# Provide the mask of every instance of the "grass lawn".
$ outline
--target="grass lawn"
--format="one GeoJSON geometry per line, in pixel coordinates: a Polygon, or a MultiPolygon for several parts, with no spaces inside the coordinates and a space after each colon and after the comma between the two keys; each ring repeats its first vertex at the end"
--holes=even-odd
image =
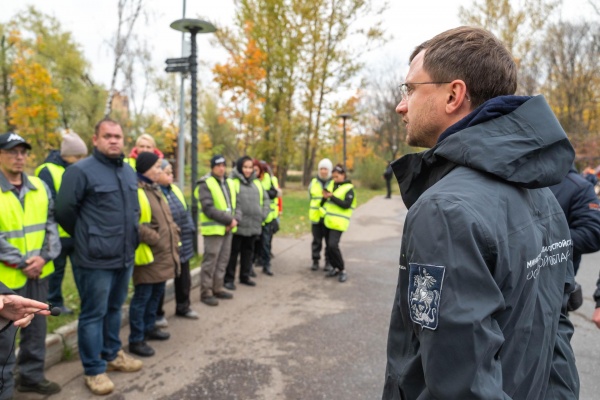
{"type": "MultiPolygon", "coordinates": [[[[311,231],[308,215],[309,198],[307,189],[302,187],[300,183],[293,182],[288,184],[284,190],[283,207],[283,213],[280,218],[280,230],[277,235],[292,237],[299,237],[311,231]]],[[[78,294],[73,278],[72,270],[69,262],[66,269],[65,277],[63,281],[63,295],[66,305],[76,312],[71,315],[62,315],[58,317],[47,318],[48,326],[48,332],[52,332],[61,326],[65,325],[77,319],[80,309],[80,302],[78,294]]],[[[358,206],[366,202],[375,196],[381,195],[385,195],[384,189],[378,190],[372,190],[356,186],[355,191],[357,198],[358,206]]],[[[190,268],[194,269],[199,267],[202,259],[202,255],[196,255],[190,262],[190,268]]],[[[133,285],[130,281],[127,303],[128,303],[133,293],[133,285]]]]}

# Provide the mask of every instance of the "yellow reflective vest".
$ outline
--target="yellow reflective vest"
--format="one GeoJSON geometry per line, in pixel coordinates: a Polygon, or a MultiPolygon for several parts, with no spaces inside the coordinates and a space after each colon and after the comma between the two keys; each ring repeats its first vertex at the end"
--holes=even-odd
{"type": "MultiPolygon", "coordinates": [[[[324,209],[324,223],[326,228],[343,232],[348,229],[353,211],[356,207],[357,201],[355,195],[351,207],[346,209],[339,206],[331,201],[327,201],[322,208],[324,209]]],[[[350,183],[343,183],[339,187],[333,191],[332,195],[344,201],[346,194],[355,187],[350,183]]]]}
{"type": "Polygon", "coordinates": [[[320,205],[322,198],[322,192],[324,188],[330,191],[332,191],[334,183],[331,179],[327,182],[325,187],[323,186],[321,181],[315,177],[312,180],[309,186],[310,203],[309,208],[309,220],[313,223],[317,223],[320,221],[321,215],[319,211],[320,205]]]}
{"type": "MultiPolygon", "coordinates": [[[[267,191],[273,188],[277,188],[277,177],[272,177],[269,173],[265,172],[262,179],[260,180],[263,188],[267,191]]],[[[274,199],[270,199],[270,212],[267,218],[263,223],[263,225],[269,223],[278,217],[279,213],[277,198],[272,198],[274,199]]]]}
{"type": "MultiPolygon", "coordinates": [[[[149,201],[147,196],[143,189],[144,188],[138,188],[138,198],[140,206],[140,213],[139,224],[150,223],[152,219],[152,213],[149,201]]],[[[145,243],[140,243],[136,249],[135,254],[135,265],[138,266],[146,265],[151,263],[155,260],[151,249],[149,245],[145,243]]]]}
{"type": "MultiPolygon", "coordinates": [[[[62,181],[62,177],[65,171],[65,167],[52,163],[45,163],[36,168],[35,172],[35,176],[39,176],[40,172],[45,168],[47,168],[52,178],[54,185],[54,189],[58,194],[62,181]]],[[[58,224],[58,230],[60,238],[67,238],[71,236],[58,224]]]]}
{"type": "MultiPolygon", "coordinates": [[[[27,177],[36,190],[31,190],[26,193],[24,199],[24,207],[12,191],[0,192],[0,230],[5,236],[7,242],[19,250],[25,259],[39,255],[45,240],[49,203],[48,194],[41,179],[31,176],[27,177]]],[[[10,267],[0,260],[0,280],[11,289],[19,289],[27,283],[27,277],[21,269],[10,267]]],[[[44,265],[39,278],[43,278],[54,272],[54,263],[50,261],[44,265]]]]}
{"type": "MultiPolygon", "coordinates": [[[[205,181],[212,196],[214,207],[219,210],[228,212],[234,215],[237,197],[237,193],[235,185],[232,179],[226,178],[226,184],[228,185],[231,198],[231,208],[228,207],[226,199],[220,184],[214,176],[210,176],[205,181]]],[[[226,226],[207,217],[205,213],[201,211],[200,216],[201,236],[224,236],[226,233],[226,226]]],[[[201,205],[199,197],[199,187],[196,187],[195,192],[195,196],[198,200],[200,209],[201,209],[201,205]]]]}

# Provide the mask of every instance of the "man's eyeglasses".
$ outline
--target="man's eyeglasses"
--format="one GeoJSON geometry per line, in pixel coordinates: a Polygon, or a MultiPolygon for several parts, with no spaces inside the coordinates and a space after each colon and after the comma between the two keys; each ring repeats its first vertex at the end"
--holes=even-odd
{"type": "Polygon", "coordinates": [[[405,101],[409,99],[408,98],[412,93],[414,89],[413,85],[437,84],[443,84],[450,83],[452,82],[405,82],[407,83],[403,83],[399,86],[401,97],[401,99],[405,101]]]}
{"type": "Polygon", "coordinates": [[[29,155],[29,150],[22,150],[14,149],[11,149],[7,150],[2,150],[2,152],[4,152],[12,156],[13,157],[21,156],[26,157],[29,155]]]}

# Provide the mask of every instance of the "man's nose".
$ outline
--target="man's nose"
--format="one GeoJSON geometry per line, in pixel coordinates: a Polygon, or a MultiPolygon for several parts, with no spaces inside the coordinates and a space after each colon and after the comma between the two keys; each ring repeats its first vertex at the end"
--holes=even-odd
{"type": "Polygon", "coordinates": [[[407,101],[404,99],[403,98],[397,106],[395,111],[399,114],[403,114],[407,112],[407,101]]]}

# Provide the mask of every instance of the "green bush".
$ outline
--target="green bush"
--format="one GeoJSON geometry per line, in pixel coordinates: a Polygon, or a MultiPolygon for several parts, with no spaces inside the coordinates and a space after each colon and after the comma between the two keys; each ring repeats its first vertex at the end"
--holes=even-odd
{"type": "Polygon", "coordinates": [[[386,166],[386,161],[376,156],[369,156],[367,157],[356,160],[356,164],[353,175],[353,178],[359,181],[363,187],[375,190],[383,189],[385,182],[383,176],[386,166]]]}

